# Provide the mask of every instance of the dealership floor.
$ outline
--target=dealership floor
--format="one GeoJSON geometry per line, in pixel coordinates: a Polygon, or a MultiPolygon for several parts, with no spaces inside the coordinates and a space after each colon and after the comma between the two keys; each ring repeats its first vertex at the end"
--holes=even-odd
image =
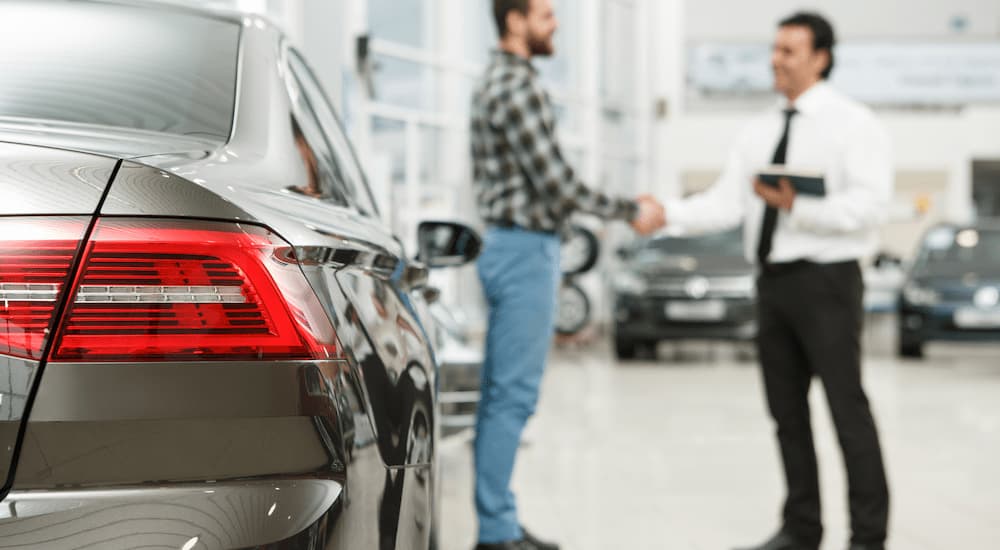
{"type": "MultiPolygon", "coordinates": [[[[538,412],[526,432],[514,478],[524,524],[540,535],[559,541],[566,550],[614,549],[721,550],[765,539],[776,526],[783,489],[778,456],[754,361],[726,346],[692,343],[678,349],[662,348],[660,359],[617,364],[606,345],[554,352],[538,412]]],[[[988,550],[1000,547],[1000,525],[995,521],[1000,499],[1000,346],[930,345],[925,361],[898,361],[878,333],[865,338],[870,352],[865,367],[865,381],[879,425],[892,488],[891,550],[988,550]]],[[[475,517],[472,503],[470,433],[447,438],[442,444],[443,494],[442,512],[443,550],[471,550],[475,535],[475,517]]],[[[811,395],[821,469],[826,533],[822,550],[844,550],[849,533],[842,461],[819,384],[811,395]]]]}

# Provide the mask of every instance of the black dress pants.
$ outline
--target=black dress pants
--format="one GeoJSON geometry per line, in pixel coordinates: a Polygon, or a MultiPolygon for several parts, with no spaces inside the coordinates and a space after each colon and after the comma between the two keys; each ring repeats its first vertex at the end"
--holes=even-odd
{"type": "Polygon", "coordinates": [[[823,384],[847,470],[852,538],[852,543],[879,544],[886,540],[889,496],[878,434],[861,381],[861,346],[863,281],[858,262],[831,264],[803,262],[776,264],[764,269],[758,280],[758,350],[769,409],[776,425],[788,491],[783,513],[784,529],[809,545],[818,544],[822,536],[818,471],[811,426],[808,393],[814,376],[823,384]]]}

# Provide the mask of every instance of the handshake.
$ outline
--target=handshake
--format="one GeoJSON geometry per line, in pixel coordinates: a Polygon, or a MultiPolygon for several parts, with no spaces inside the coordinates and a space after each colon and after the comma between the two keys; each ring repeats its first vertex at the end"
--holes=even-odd
{"type": "Polygon", "coordinates": [[[637,216],[629,224],[637,234],[644,236],[649,235],[662,228],[666,225],[666,216],[664,207],[651,195],[647,194],[643,194],[636,199],[639,209],[637,216]]]}

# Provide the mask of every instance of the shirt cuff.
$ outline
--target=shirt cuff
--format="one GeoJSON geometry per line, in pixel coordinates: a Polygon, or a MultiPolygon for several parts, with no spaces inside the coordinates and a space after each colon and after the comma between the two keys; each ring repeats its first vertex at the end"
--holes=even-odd
{"type": "Polygon", "coordinates": [[[638,217],[640,210],[638,202],[633,200],[623,200],[623,218],[626,222],[631,223],[638,217]]]}
{"type": "Polygon", "coordinates": [[[685,211],[680,200],[672,199],[668,199],[663,202],[668,226],[676,228],[684,228],[689,225],[689,221],[685,215],[685,211]]]}

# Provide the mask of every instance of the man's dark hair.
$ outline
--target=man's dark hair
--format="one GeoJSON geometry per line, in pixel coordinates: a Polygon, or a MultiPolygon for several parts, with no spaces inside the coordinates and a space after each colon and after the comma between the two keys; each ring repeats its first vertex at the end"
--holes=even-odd
{"type": "Polygon", "coordinates": [[[509,12],[516,11],[527,16],[530,5],[530,0],[493,0],[493,12],[499,37],[504,38],[508,32],[506,20],[509,12]]]}
{"type": "Polygon", "coordinates": [[[822,79],[828,79],[834,66],[834,56],[833,49],[836,43],[835,33],[829,21],[819,14],[811,12],[798,12],[783,20],[779,23],[779,27],[796,26],[805,27],[811,30],[813,37],[813,51],[827,50],[829,57],[829,63],[821,74],[822,79]]]}

